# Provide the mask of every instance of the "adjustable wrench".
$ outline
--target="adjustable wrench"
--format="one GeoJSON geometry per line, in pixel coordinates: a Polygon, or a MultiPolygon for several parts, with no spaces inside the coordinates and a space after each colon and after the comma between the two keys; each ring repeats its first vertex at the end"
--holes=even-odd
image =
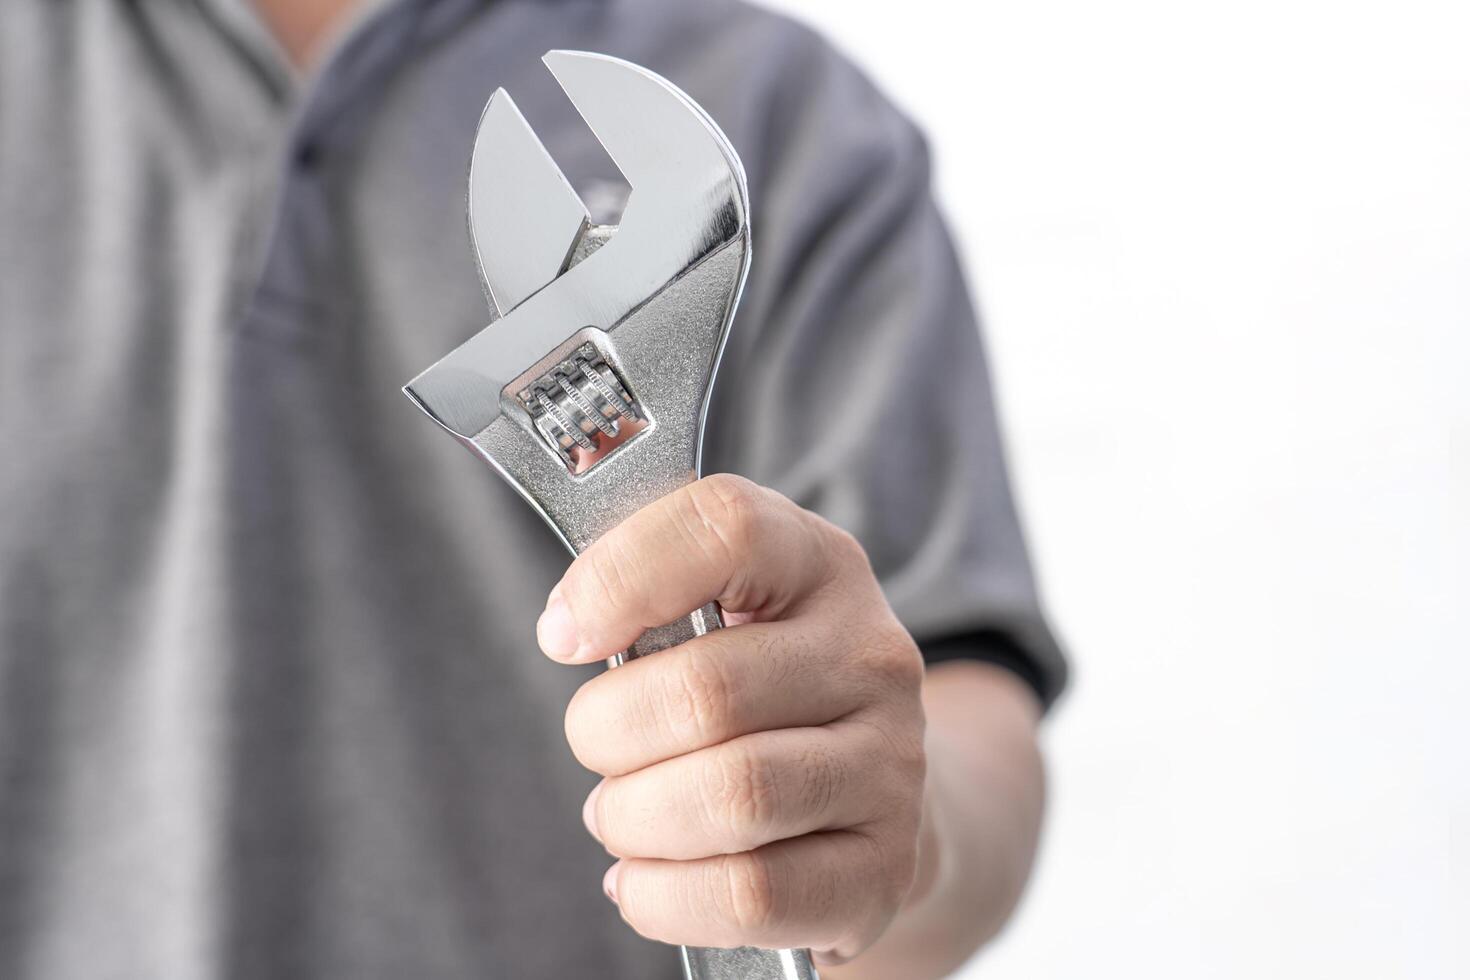
{"type": "MultiPolygon", "coordinates": [[[[585,207],[504,89],[494,92],[481,117],[471,161],[468,208],[471,241],[491,308],[491,324],[406,385],[404,391],[422,410],[488,463],[540,514],[575,555],[640,508],[697,479],[710,389],[750,262],[749,206],[743,166],[721,130],[694,101],[665,79],[628,62],[590,53],[552,50],[543,60],[632,187],[628,206],[616,228],[592,224],[585,207]]],[[[817,980],[807,950],[681,949],[688,980],[817,980]]],[[[649,631],[609,666],[676,645],[721,626],[719,609],[712,603],[681,620],[649,631]]]]}

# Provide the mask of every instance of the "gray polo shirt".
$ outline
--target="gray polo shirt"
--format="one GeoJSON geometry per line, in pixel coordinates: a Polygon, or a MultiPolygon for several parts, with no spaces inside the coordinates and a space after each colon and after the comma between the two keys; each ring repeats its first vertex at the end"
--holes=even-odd
{"type": "Polygon", "coordinates": [[[173,980],[673,976],[673,953],[632,935],[598,889],[607,858],[579,825],[580,803],[594,780],[572,761],[561,736],[564,704],[590,671],[555,666],[536,652],[532,622],[568,558],[518,497],[405,401],[398,386],[479,328],[488,317],[464,234],[464,175],[477,115],[493,87],[509,87],[572,181],[599,210],[617,210],[617,176],[537,60],[549,48],[595,49],[643,63],[687,89],[726,130],[749,170],[756,261],[712,406],[709,468],[744,473],[849,528],[866,544],[895,608],[932,658],[971,656],[1009,664],[1050,700],[1063,684],[1063,662],[1039,612],[1004,473],[984,361],[965,284],[930,196],[924,142],[863,77],[805,28],[729,0],[409,0],[371,5],[310,80],[295,79],[243,1],[4,0],[0,17],[0,978],[173,980]]]}

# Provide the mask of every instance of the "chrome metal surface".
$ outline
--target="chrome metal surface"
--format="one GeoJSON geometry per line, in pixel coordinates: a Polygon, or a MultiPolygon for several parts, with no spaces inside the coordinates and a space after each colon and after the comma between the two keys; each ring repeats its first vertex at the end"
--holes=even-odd
{"type": "Polygon", "coordinates": [[[570,357],[520,391],[517,397],[550,447],[561,456],[573,474],[583,473],[647,425],[648,418],[637,401],[592,341],[580,345],[570,357]]]}
{"type": "MultiPolygon", "coordinates": [[[[636,65],[596,54],[553,50],[544,60],[633,189],[617,229],[588,224],[586,209],[504,91],[496,91],[482,117],[471,166],[469,208],[471,239],[496,320],[403,388],[417,405],[486,461],[544,518],[568,548],[577,554],[633,512],[697,478],[711,385],[750,262],[749,208],[743,167],[724,135],[697,104],[668,81],[636,65]],[[606,367],[583,373],[580,361],[606,367]]],[[[688,980],[816,980],[807,951],[746,949],[683,949],[682,959],[688,980]]],[[[647,633],[609,665],[675,645],[721,626],[718,608],[710,605],[647,633]]]]}
{"type": "Polygon", "coordinates": [[[504,314],[560,274],[589,221],[587,210],[508,93],[501,89],[493,93],[482,114],[471,159],[468,210],[472,241],[486,294],[499,314],[504,314]],[[474,228],[519,228],[517,235],[474,234],[474,228]]]}
{"type": "MultiPolygon", "coordinates": [[[[630,201],[616,232],[607,243],[556,279],[558,288],[541,290],[506,312],[498,326],[480,332],[407,385],[408,393],[434,418],[462,438],[473,438],[501,415],[501,395],[507,384],[585,325],[612,331],[635,308],[703,259],[735,240],[748,241],[744,170],[723,135],[690,99],[668,82],[646,70],[605,56],[551,51],[544,60],[632,187],[630,201]]],[[[520,236],[519,228],[477,224],[471,215],[474,241],[497,235],[520,236]]],[[[493,126],[505,125],[506,116],[496,112],[485,121],[493,126]]],[[[471,188],[472,201],[490,193],[471,188]]],[[[482,261],[490,254],[476,245],[482,261]]]]}
{"type": "Polygon", "coordinates": [[[746,980],[753,977],[768,978],[775,980],[819,980],[809,955],[805,951],[791,950],[774,951],[743,947],[734,949],[682,949],[683,963],[686,978],[693,980],[746,980]]]}

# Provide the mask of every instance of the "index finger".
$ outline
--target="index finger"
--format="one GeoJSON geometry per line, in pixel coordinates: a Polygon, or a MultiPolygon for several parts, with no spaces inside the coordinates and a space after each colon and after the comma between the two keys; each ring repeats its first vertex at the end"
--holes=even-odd
{"type": "Polygon", "coordinates": [[[793,607],[833,574],[830,541],[836,530],[778,494],[738,477],[719,475],[694,482],[645,507],[596,542],[575,560],[553,591],[537,626],[538,640],[549,657],[571,663],[595,662],[625,649],[647,630],[673,621],[714,600],[729,611],[752,614],[751,618],[768,620],[793,607]]]}

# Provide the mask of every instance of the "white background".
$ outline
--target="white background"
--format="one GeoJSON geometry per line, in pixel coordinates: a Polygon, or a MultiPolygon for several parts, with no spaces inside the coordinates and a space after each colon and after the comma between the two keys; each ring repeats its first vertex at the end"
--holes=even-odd
{"type": "Polygon", "coordinates": [[[778,0],[854,55],[933,136],[940,186],[984,307],[1014,471],[1050,606],[1077,662],[1076,685],[1047,726],[1055,794],[1039,873],[1016,924],[964,974],[964,978],[1470,978],[1470,383],[1470,4],[1045,0],[998,2],[778,0]]]}

